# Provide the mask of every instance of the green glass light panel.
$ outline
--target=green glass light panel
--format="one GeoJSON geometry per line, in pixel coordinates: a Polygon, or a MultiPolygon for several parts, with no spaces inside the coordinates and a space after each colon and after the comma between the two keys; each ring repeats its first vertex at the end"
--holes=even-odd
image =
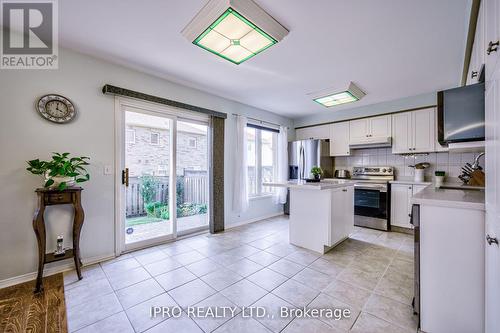
{"type": "Polygon", "coordinates": [[[314,101],[324,106],[328,107],[357,101],[360,100],[348,91],[344,91],[344,92],[337,93],[318,98],[314,99],[314,101]]]}
{"type": "Polygon", "coordinates": [[[240,64],[268,48],[277,43],[277,41],[237,12],[233,8],[228,8],[222,15],[203,32],[200,36],[195,39],[193,43],[198,46],[236,64],[240,64]]]}

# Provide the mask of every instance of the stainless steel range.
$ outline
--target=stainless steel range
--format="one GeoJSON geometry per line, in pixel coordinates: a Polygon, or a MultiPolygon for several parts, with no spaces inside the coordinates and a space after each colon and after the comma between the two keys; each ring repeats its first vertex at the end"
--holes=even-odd
{"type": "Polygon", "coordinates": [[[386,165],[381,167],[354,167],[351,179],[356,181],[354,187],[355,191],[354,198],[354,214],[355,212],[354,223],[357,226],[366,227],[381,230],[389,230],[389,217],[390,211],[389,206],[390,200],[388,188],[389,182],[394,180],[394,168],[386,165]]]}

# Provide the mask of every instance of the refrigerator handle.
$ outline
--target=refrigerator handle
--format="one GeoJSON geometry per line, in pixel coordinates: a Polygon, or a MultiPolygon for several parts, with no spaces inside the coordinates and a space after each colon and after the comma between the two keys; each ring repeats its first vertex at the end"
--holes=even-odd
{"type": "Polygon", "coordinates": [[[306,152],[303,146],[301,146],[302,153],[301,151],[302,168],[301,169],[302,175],[301,179],[305,179],[305,169],[306,159],[306,155],[305,157],[306,152]]]}

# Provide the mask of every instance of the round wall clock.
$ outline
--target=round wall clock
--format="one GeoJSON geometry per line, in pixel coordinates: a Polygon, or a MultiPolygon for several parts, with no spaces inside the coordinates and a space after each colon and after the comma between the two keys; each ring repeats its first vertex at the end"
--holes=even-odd
{"type": "Polygon", "coordinates": [[[67,98],[60,95],[50,94],[40,97],[36,105],[36,109],[41,115],[41,116],[50,121],[57,123],[66,123],[70,121],[74,118],[76,114],[76,110],[72,102],[67,98]]]}

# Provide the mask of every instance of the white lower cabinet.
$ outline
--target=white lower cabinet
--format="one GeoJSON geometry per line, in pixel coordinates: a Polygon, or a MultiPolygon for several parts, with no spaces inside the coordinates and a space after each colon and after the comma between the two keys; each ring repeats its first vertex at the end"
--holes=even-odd
{"type": "Polygon", "coordinates": [[[353,232],[354,226],[354,189],[353,185],[348,187],[332,189],[332,222],[329,232],[328,246],[332,246],[338,243],[344,239],[345,235],[349,235],[353,232]]]}
{"type": "Polygon", "coordinates": [[[391,184],[391,225],[399,227],[408,228],[414,228],[410,223],[411,205],[411,198],[417,193],[429,185],[402,184],[391,184]]]}

